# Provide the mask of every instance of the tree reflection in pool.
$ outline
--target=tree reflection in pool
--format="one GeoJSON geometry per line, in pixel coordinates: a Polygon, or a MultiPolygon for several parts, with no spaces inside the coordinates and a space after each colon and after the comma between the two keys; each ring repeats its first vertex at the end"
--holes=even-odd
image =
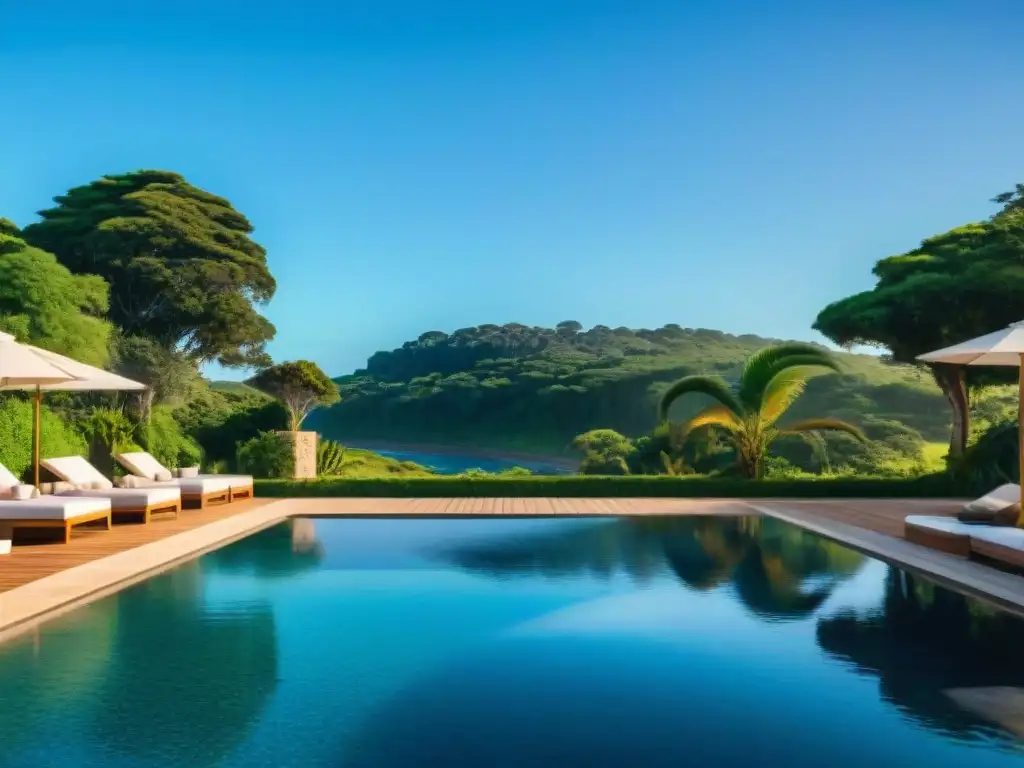
{"type": "Polygon", "coordinates": [[[689,588],[704,591],[731,583],[745,608],[765,620],[780,621],[808,616],[826,599],[836,584],[855,573],[865,559],[858,553],[778,520],[759,517],[685,517],[681,518],[640,518],[589,527],[460,546],[434,551],[434,556],[451,562],[467,570],[481,572],[497,578],[531,577],[538,573],[556,577],[582,572],[597,577],[623,572],[642,584],[669,571],[689,588]]]}

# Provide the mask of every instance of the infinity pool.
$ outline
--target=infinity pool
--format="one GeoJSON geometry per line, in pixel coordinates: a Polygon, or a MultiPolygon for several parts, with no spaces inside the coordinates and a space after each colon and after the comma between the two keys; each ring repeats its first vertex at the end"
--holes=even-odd
{"type": "Polygon", "coordinates": [[[78,610],[0,648],[0,765],[21,767],[254,766],[396,767],[655,766],[1003,766],[1023,763],[1015,735],[1024,725],[978,707],[975,701],[1003,700],[1024,688],[1024,628],[1019,621],[775,520],[735,518],[525,520],[493,519],[299,520],[275,527],[78,610]]]}

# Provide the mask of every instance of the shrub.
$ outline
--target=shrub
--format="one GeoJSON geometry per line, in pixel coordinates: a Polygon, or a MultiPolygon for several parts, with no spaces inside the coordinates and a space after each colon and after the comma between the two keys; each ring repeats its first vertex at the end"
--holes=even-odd
{"type": "Polygon", "coordinates": [[[259,483],[258,494],[270,497],[481,497],[647,497],[694,498],[946,498],[964,495],[964,490],[948,473],[905,479],[882,479],[858,477],[815,477],[811,479],[768,479],[757,481],[725,476],[543,476],[522,477],[449,475],[445,476],[386,476],[314,480],[267,480],[259,483]]]}
{"type": "Polygon", "coordinates": [[[294,451],[290,440],[282,435],[268,431],[239,445],[237,457],[237,465],[240,471],[252,475],[257,478],[283,478],[290,477],[294,469],[294,451]]]}
{"type": "Polygon", "coordinates": [[[157,406],[152,409],[149,422],[141,424],[138,431],[139,443],[163,465],[170,468],[198,466],[202,460],[202,450],[196,441],[184,433],[181,427],[175,419],[171,409],[165,406],[157,406]]]}
{"type": "MultiPolygon", "coordinates": [[[[11,394],[0,397],[0,462],[15,475],[25,480],[30,480],[32,460],[33,404],[19,395],[11,394]]],[[[85,439],[58,416],[44,406],[41,412],[41,456],[46,457],[55,457],[87,454],[87,445],[85,439]]]]}
{"type": "Polygon", "coordinates": [[[344,461],[346,449],[341,443],[330,440],[319,440],[317,447],[317,465],[316,470],[318,476],[328,476],[341,474],[342,466],[344,461]]]}
{"type": "Polygon", "coordinates": [[[1018,426],[1016,422],[1010,421],[989,426],[974,444],[970,445],[953,468],[955,476],[973,494],[985,493],[1002,484],[1019,482],[1019,441],[1018,426]]]}

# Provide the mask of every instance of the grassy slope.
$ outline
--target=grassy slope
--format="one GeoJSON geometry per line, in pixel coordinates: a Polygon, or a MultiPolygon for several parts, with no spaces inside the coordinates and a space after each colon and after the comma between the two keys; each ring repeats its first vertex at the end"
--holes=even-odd
{"type": "Polygon", "coordinates": [[[346,479],[388,476],[399,477],[431,477],[435,474],[424,467],[413,462],[401,461],[366,450],[350,448],[346,450],[341,472],[339,476],[346,479]]]}

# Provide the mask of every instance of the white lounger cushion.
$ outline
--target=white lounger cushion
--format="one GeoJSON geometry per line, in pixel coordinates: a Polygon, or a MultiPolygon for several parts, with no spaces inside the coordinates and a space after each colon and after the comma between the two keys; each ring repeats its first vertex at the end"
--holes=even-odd
{"type": "Polygon", "coordinates": [[[51,459],[45,459],[40,462],[42,466],[62,480],[80,487],[85,486],[91,486],[95,489],[104,490],[113,488],[113,483],[102,474],[85,459],[79,456],[70,456],[51,459]]]}
{"type": "Polygon", "coordinates": [[[114,510],[123,509],[141,509],[148,506],[163,505],[180,502],[181,495],[179,487],[162,487],[155,487],[128,489],[117,488],[103,489],[78,489],[61,492],[60,497],[67,497],[104,498],[109,500],[114,510]]]}
{"type": "Polygon", "coordinates": [[[193,477],[175,478],[171,480],[160,481],[156,478],[165,474],[169,477],[172,473],[147,452],[130,452],[117,455],[116,460],[133,474],[155,482],[168,483],[174,483],[191,492],[200,492],[198,488],[203,488],[203,493],[225,489],[219,482],[227,480],[229,488],[250,486],[254,483],[252,476],[238,475],[216,475],[204,474],[193,477]],[[215,480],[217,484],[207,487],[187,484],[205,480],[215,480]]]}
{"type": "Polygon", "coordinates": [[[129,452],[117,455],[115,459],[133,474],[151,480],[157,480],[158,475],[165,473],[168,477],[173,476],[171,472],[157,461],[149,452],[129,452]]]}
{"type": "Polygon", "coordinates": [[[974,512],[997,512],[1021,501],[1020,485],[1011,483],[1003,485],[976,500],[965,505],[965,509],[974,512]]]}
{"type": "Polygon", "coordinates": [[[953,517],[937,516],[926,516],[912,515],[905,518],[905,524],[932,529],[938,531],[953,534],[958,534],[969,536],[978,531],[980,526],[962,523],[953,517]]]}
{"type": "Polygon", "coordinates": [[[1005,526],[972,526],[971,538],[981,541],[1016,549],[1024,550],[1024,529],[1005,526]]]}
{"type": "Polygon", "coordinates": [[[212,476],[188,478],[179,478],[168,482],[168,484],[180,489],[184,494],[205,494],[226,491],[231,488],[231,482],[227,477],[212,476]]]}
{"type": "Polygon", "coordinates": [[[15,501],[0,500],[0,520],[65,520],[92,513],[107,512],[111,510],[110,500],[105,498],[78,498],[51,496],[42,496],[34,499],[15,501]]]}

